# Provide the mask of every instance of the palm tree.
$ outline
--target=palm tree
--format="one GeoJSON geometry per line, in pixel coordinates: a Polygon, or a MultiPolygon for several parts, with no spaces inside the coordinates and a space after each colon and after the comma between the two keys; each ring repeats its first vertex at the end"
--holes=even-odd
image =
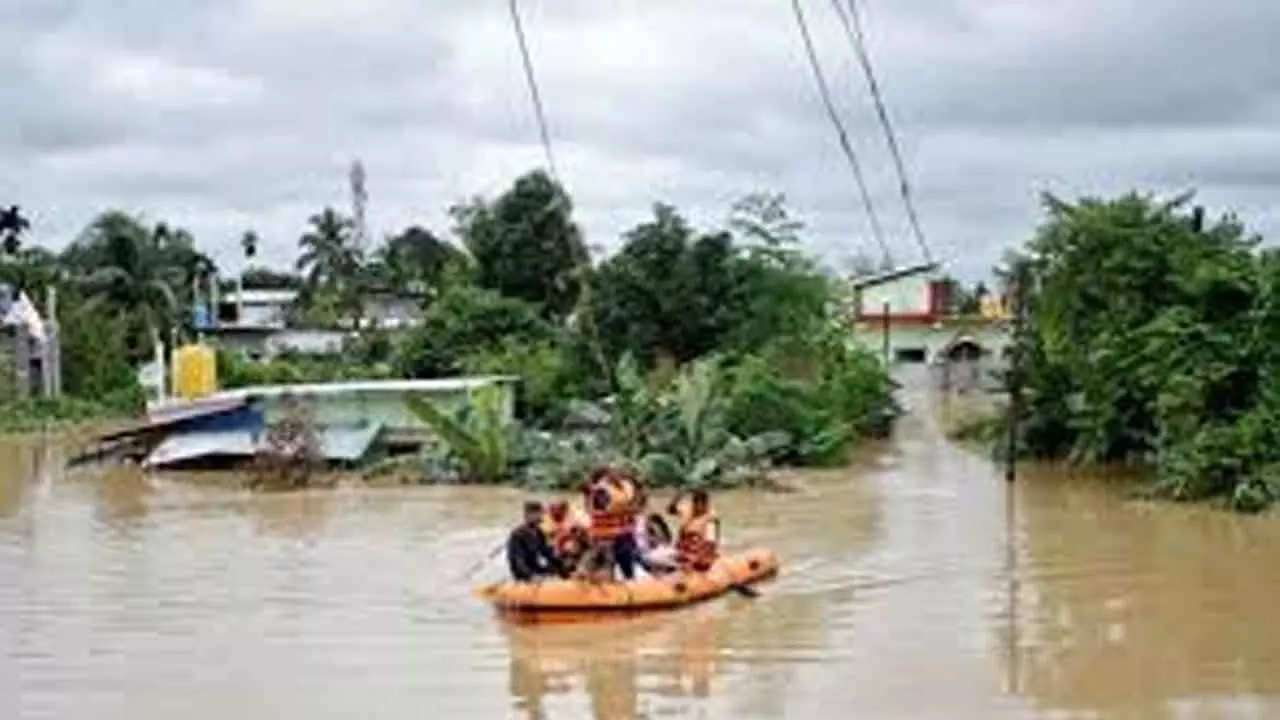
{"type": "Polygon", "coordinates": [[[173,232],[162,224],[150,231],[133,217],[119,212],[108,212],[96,219],[66,253],[66,261],[81,269],[81,278],[89,294],[88,308],[108,306],[132,322],[128,344],[136,358],[146,357],[147,345],[156,343],[176,322],[180,307],[178,290],[185,276],[207,270],[208,259],[191,249],[189,234],[184,231],[173,232]]]}
{"type": "Polygon", "coordinates": [[[327,206],[322,212],[309,218],[310,229],[299,238],[299,245],[302,252],[296,263],[297,270],[305,276],[308,286],[338,285],[351,278],[360,264],[357,250],[354,246],[353,222],[327,206]]]}
{"type": "Polygon", "coordinates": [[[362,259],[360,251],[354,244],[354,226],[352,221],[327,206],[322,212],[309,218],[310,229],[299,238],[299,245],[302,251],[295,268],[305,277],[304,293],[311,298],[321,291],[329,291],[337,300],[339,305],[359,314],[362,259]]]}
{"type": "Polygon", "coordinates": [[[246,230],[241,237],[241,244],[246,261],[251,261],[256,255],[260,239],[256,232],[252,230],[246,230]]]}
{"type": "Polygon", "coordinates": [[[8,207],[0,210],[0,243],[6,256],[13,257],[18,253],[21,247],[21,237],[30,227],[30,221],[23,214],[21,208],[17,205],[11,205],[8,207]]]}

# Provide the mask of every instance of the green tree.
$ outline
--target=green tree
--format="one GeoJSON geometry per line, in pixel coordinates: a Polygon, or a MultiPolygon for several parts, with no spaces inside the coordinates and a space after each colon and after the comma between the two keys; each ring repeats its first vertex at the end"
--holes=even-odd
{"type": "Polygon", "coordinates": [[[451,208],[455,229],[474,261],[476,280],[481,286],[537,305],[546,317],[561,320],[574,308],[580,284],[575,272],[584,249],[581,231],[572,219],[572,203],[566,192],[542,170],[519,177],[511,188],[491,203],[479,199],[451,208]]]}
{"type": "Polygon", "coordinates": [[[376,252],[372,265],[372,273],[380,284],[393,289],[403,289],[426,293],[437,293],[448,280],[451,271],[468,262],[466,254],[455,246],[439,238],[430,231],[416,224],[391,237],[376,252]]]}
{"type": "Polygon", "coordinates": [[[1029,328],[1017,342],[1024,360],[1018,381],[1026,388],[1027,414],[1022,429],[1023,452],[1082,461],[1130,460],[1153,464],[1161,490],[1175,497],[1227,496],[1238,507],[1256,507],[1277,495],[1269,478],[1280,464],[1280,391],[1270,379],[1280,369],[1274,348],[1280,337],[1280,308],[1272,289],[1280,289],[1273,259],[1254,254],[1259,241],[1231,216],[1204,227],[1200,211],[1186,212],[1189,195],[1165,202],[1131,193],[1110,202],[1089,198],[1070,204],[1046,195],[1047,219],[1021,257],[1012,258],[1011,266],[1028,303],[1029,328]]]}
{"type": "Polygon", "coordinates": [[[793,254],[799,243],[799,234],[804,228],[804,223],[793,217],[786,205],[786,196],[780,193],[755,192],[747,195],[732,204],[729,216],[728,227],[745,241],[765,250],[785,253],[788,258],[793,254]]]}
{"type": "Polygon", "coordinates": [[[344,285],[349,285],[360,267],[360,258],[354,243],[354,227],[352,221],[331,208],[326,207],[319,213],[311,216],[308,220],[309,228],[299,239],[300,254],[296,262],[296,270],[304,276],[306,285],[313,290],[323,289],[336,291],[344,285]]]}
{"type": "Polygon", "coordinates": [[[493,291],[471,285],[457,285],[449,287],[425,312],[422,324],[409,333],[396,350],[393,362],[396,373],[404,377],[426,378],[449,376],[466,372],[466,360],[486,352],[502,352],[506,343],[534,344],[554,340],[557,330],[540,316],[536,306],[521,300],[503,296],[493,291]]]}
{"type": "Polygon", "coordinates": [[[59,315],[63,391],[69,396],[88,399],[115,409],[126,410],[137,406],[141,393],[135,367],[131,360],[128,337],[131,327],[130,318],[122,311],[107,305],[90,303],[72,287],[64,290],[60,296],[59,315]]]}
{"type": "Polygon", "coordinates": [[[4,254],[11,257],[16,255],[21,247],[22,237],[30,228],[30,222],[18,205],[11,205],[6,208],[0,209],[0,245],[3,249],[4,254]]]}
{"type": "Polygon", "coordinates": [[[300,301],[310,310],[329,308],[337,315],[349,317],[358,324],[363,305],[361,296],[365,286],[364,259],[360,250],[355,244],[354,221],[327,207],[308,219],[309,229],[298,239],[301,253],[296,262],[296,269],[304,278],[300,301]]]}
{"type": "Polygon", "coordinates": [[[15,288],[25,290],[30,294],[51,286],[61,286],[66,272],[55,254],[42,247],[29,246],[19,248],[16,254],[11,257],[10,262],[0,263],[0,282],[6,283],[15,288]]]}
{"type": "Polygon", "coordinates": [[[600,267],[598,274],[597,323],[604,346],[616,357],[628,352],[646,362],[666,356],[682,363],[719,347],[741,314],[742,301],[735,249],[730,235],[724,232],[698,235],[672,206],[656,204],[653,219],[626,232],[622,249],[600,267]]]}
{"type": "Polygon", "coordinates": [[[804,229],[804,223],[792,217],[781,194],[756,193],[745,197],[733,205],[729,218],[729,226],[743,243],[735,271],[743,302],[728,342],[734,347],[753,351],[769,343],[792,343],[815,334],[826,321],[832,297],[831,281],[822,273],[816,263],[800,249],[799,233],[804,229]]]}
{"type": "Polygon", "coordinates": [[[295,290],[301,288],[304,280],[298,275],[290,272],[283,272],[261,267],[253,267],[246,270],[242,277],[245,287],[265,289],[284,289],[295,290]]]}
{"type": "Polygon", "coordinates": [[[247,262],[251,262],[256,257],[260,242],[260,238],[254,230],[246,230],[241,237],[241,246],[243,254],[247,262]]]}
{"type": "Polygon", "coordinates": [[[161,224],[150,230],[139,219],[118,211],[109,211],[96,218],[64,253],[62,260],[82,282],[89,304],[105,306],[105,312],[122,314],[128,318],[126,336],[130,357],[137,359],[149,357],[153,343],[166,336],[179,322],[180,300],[195,274],[207,268],[209,260],[194,250],[188,233],[161,224]]]}

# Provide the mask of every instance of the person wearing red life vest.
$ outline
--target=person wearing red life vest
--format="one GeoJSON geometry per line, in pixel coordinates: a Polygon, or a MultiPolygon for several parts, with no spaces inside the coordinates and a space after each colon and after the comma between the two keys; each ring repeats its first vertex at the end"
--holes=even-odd
{"type": "Polygon", "coordinates": [[[679,565],[687,571],[706,572],[713,566],[718,557],[719,521],[710,507],[709,496],[705,490],[694,490],[686,497],[684,493],[679,494],[669,505],[668,512],[678,517],[678,528],[676,534],[676,552],[679,565]]]}
{"type": "Polygon", "coordinates": [[[611,550],[613,560],[626,580],[633,579],[638,556],[634,531],[637,502],[641,495],[639,483],[633,474],[616,468],[600,468],[591,474],[582,489],[589,518],[588,535],[594,545],[611,550]]]}

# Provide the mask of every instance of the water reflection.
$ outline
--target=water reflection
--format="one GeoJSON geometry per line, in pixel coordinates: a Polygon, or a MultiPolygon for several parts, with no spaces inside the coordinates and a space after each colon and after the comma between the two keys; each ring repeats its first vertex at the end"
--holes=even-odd
{"type": "Polygon", "coordinates": [[[270,491],[262,493],[239,507],[250,518],[255,533],[284,539],[309,540],[319,537],[326,531],[333,512],[334,505],[342,501],[333,491],[325,489],[302,491],[270,491]]]}
{"type": "Polygon", "coordinates": [[[1145,717],[1184,717],[1188,698],[1208,699],[1241,695],[1280,696],[1280,627],[1274,623],[1274,599],[1280,592],[1280,570],[1271,555],[1280,544],[1280,524],[1269,518],[1243,518],[1205,508],[1130,501],[1103,482],[1086,478],[1067,479],[1053,469],[1030,469],[1015,490],[1018,594],[1015,609],[1020,622],[1001,628],[1001,644],[1014,648],[1002,660],[1019,682],[1018,692],[1032,697],[1043,707],[1140,713],[1145,717]]]}
{"type": "Polygon", "coordinates": [[[155,481],[134,467],[114,467],[85,480],[97,497],[93,504],[95,519],[119,532],[127,533],[142,526],[149,512],[149,503],[157,488],[155,481]]]}
{"type": "Polygon", "coordinates": [[[35,437],[28,439],[18,439],[0,440],[0,514],[0,518],[17,516],[26,504],[34,498],[50,492],[55,476],[61,473],[62,459],[65,455],[56,441],[47,438],[35,437]]]}
{"type": "MultiPolygon", "coordinates": [[[[740,599],[683,610],[602,622],[600,617],[585,616],[553,624],[503,624],[503,633],[510,647],[510,689],[516,709],[526,718],[544,718],[574,693],[584,693],[593,718],[627,719],[644,717],[658,708],[686,709],[705,706],[712,697],[731,703],[737,716],[784,716],[790,671],[777,672],[775,648],[811,648],[803,655],[817,661],[825,654],[834,652],[823,632],[822,601],[811,598],[789,599],[783,612],[740,599]]],[[[765,584],[761,590],[767,595],[774,586],[765,584]]]]}
{"type": "Polygon", "coordinates": [[[501,573],[500,555],[475,577],[467,569],[501,543],[525,493],[487,488],[343,488],[292,493],[249,493],[234,483],[140,474],[135,470],[59,475],[55,446],[0,446],[0,669],[0,717],[190,718],[263,717],[582,717],[1042,717],[1046,715],[1105,717],[1279,716],[1280,630],[1271,620],[1271,599],[1280,593],[1280,525],[1272,518],[1243,518],[1199,508],[1128,502],[1108,483],[1027,472],[1011,494],[985,456],[941,441],[942,420],[927,411],[929,397],[909,391],[903,399],[914,410],[891,445],[867,444],[852,468],[800,475],[795,493],[717,492],[728,549],[773,547],[783,560],[782,575],[754,601],[732,596],[694,608],[609,623],[525,626],[506,625],[469,595],[469,587],[501,573]]]}

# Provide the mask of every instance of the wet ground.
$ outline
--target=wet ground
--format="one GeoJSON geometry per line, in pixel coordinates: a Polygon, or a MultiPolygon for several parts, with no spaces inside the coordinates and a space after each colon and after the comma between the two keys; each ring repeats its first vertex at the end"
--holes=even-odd
{"type": "Polygon", "coordinates": [[[470,566],[500,542],[522,495],[510,491],[448,488],[343,489],[291,494],[257,494],[128,472],[62,474],[60,449],[49,444],[0,445],[0,718],[81,718],[532,718],[1147,718],[1280,717],[1280,562],[1280,520],[1232,516],[1205,508],[1132,502],[1111,482],[1032,469],[1011,489],[987,458],[943,441],[926,398],[907,399],[911,410],[892,443],[866,449],[854,468],[802,476],[803,492],[788,495],[737,493],[717,496],[729,545],[773,547],[784,559],[783,575],[752,600],[734,596],[689,610],[618,622],[548,627],[507,627],[469,596],[469,585],[501,575],[496,561],[465,582],[470,566]]]}

